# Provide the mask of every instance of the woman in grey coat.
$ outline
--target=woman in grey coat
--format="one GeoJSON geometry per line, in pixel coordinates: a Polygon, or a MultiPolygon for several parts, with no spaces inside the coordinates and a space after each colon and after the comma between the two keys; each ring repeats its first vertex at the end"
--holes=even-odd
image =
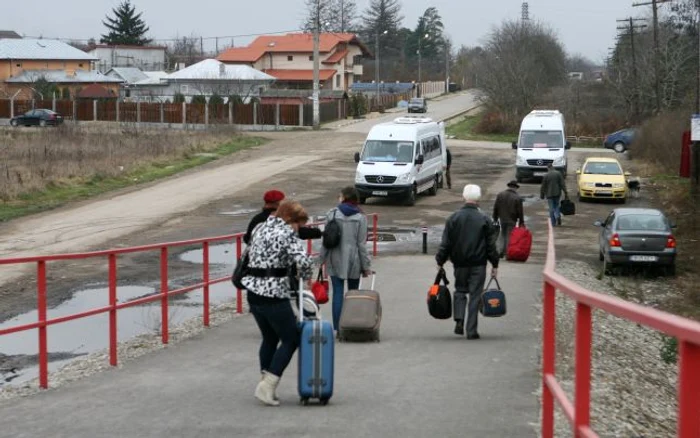
{"type": "Polygon", "coordinates": [[[366,278],[371,272],[371,263],[366,246],[367,236],[367,218],[358,207],[359,196],[354,187],[345,187],[341,192],[339,200],[340,204],[327,214],[327,222],[334,218],[341,225],[342,233],[341,243],[333,249],[321,248],[321,258],[331,279],[333,289],[332,308],[334,330],[339,331],[339,321],[342,310],[346,279],[349,290],[358,289],[361,275],[366,278]]]}

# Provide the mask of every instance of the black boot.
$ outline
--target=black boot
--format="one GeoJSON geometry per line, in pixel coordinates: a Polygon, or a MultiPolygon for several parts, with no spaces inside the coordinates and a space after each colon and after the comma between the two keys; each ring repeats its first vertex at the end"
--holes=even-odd
{"type": "Polygon", "coordinates": [[[456,325],[454,331],[454,333],[461,336],[462,335],[464,335],[464,325],[463,320],[456,320],[456,325]]]}

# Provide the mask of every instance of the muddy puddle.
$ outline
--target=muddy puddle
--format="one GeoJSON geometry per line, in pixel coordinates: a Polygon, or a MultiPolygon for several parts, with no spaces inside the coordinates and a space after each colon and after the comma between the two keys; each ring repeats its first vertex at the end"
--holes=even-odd
{"type": "MultiPolygon", "coordinates": [[[[77,357],[108,348],[108,314],[102,314],[50,326],[48,330],[49,372],[55,371],[77,357]]],[[[38,376],[38,367],[35,362],[38,349],[37,330],[29,330],[0,337],[0,386],[21,384],[38,376]]],[[[118,311],[118,341],[123,342],[143,334],[160,334],[161,314],[159,302],[123,309],[118,311]]],[[[71,299],[47,311],[49,319],[73,314],[108,305],[108,289],[104,287],[96,287],[75,292],[71,299]]],[[[197,290],[170,300],[169,311],[170,327],[178,325],[191,318],[202,314],[203,291],[197,290]]],[[[121,286],[116,290],[119,303],[158,293],[155,288],[141,286],[121,286]]],[[[210,298],[212,306],[233,300],[236,292],[228,282],[210,286],[210,298]]],[[[34,310],[1,323],[0,328],[4,328],[36,322],[38,312],[34,310]]]]}

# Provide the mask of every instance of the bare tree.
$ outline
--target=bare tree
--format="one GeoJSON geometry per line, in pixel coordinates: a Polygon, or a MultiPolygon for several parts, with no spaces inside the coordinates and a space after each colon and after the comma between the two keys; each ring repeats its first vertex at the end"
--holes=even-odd
{"type": "Polygon", "coordinates": [[[200,45],[200,36],[191,35],[189,36],[176,37],[176,40],[169,46],[167,48],[166,56],[168,65],[173,69],[177,63],[183,63],[188,66],[200,61],[203,59],[201,54],[200,45]]]}
{"type": "Polygon", "coordinates": [[[552,30],[544,25],[534,21],[507,21],[491,32],[484,47],[485,53],[478,64],[479,86],[489,103],[503,115],[506,123],[512,123],[534,108],[551,88],[564,82],[566,77],[566,57],[563,47],[552,30]]]}

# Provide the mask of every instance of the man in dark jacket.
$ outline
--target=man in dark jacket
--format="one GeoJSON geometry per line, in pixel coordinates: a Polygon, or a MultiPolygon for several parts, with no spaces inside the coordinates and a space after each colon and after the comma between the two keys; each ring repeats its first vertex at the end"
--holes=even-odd
{"type": "Polygon", "coordinates": [[[525,226],[524,221],[523,202],[521,196],[516,192],[520,187],[516,180],[512,180],[507,185],[507,189],[499,193],[494,204],[493,217],[494,222],[500,223],[500,232],[501,240],[500,257],[503,258],[507,250],[510,234],[516,225],[523,227],[525,226]]]}
{"type": "MultiPolygon", "coordinates": [[[[285,196],[283,192],[276,190],[270,190],[265,193],[263,198],[265,203],[262,211],[254,216],[249,223],[246,234],[244,235],[243,240],[247,246],[250,242],[251,234],[257,225],[266,221],[269,216],[276,211],[285,196]]],[[[299,227],[299,238],[303,240],[313,239],[317,239],[322,236],[322,232],[320,229],[312,227],[299,227]]]]}
{"type": "Polygon", "coordinates": [[[446,170],[445,174],[447,187],[449,189],[451,189],[451,176],[450,171],[452,159],[451,153],[449,149],[450,148],[446,148],[446,170]]]}
{"type": "Polygon", "coordinates": [[[552,164],[548,164],[548,172],[543,178],[541,186],[541,199],[547,199],[548,203],[550,218],[552,226],[561,225],[560,201],[562,192],[564,193],[565,199],[568,199],[568,195],[565,180],[562,174],[554,168],[552,164]]]}
{"type": "Polygon", "coordinates": [[[492,266],[491,276],[496,278],[499,261],[498,252],[496,246],[497,230],[490,217],[482,212],[478,207],[478,202],[481,197],[481,191],[478,185],[468,185],[464,187],[463,196],[466,202],[465,206],[450,216],[447,220],[439,249],[436,255],[437,263],[440,269],[448,259],[452,261],[455,271],[454,318],[456,322],[455,333],[459,335],[464,335],[464,326],[465,312],[468,300],[467,339],[479,339],[477,328],[480,299],[486,278],[486,266],[489,261],[492,266]]]}

